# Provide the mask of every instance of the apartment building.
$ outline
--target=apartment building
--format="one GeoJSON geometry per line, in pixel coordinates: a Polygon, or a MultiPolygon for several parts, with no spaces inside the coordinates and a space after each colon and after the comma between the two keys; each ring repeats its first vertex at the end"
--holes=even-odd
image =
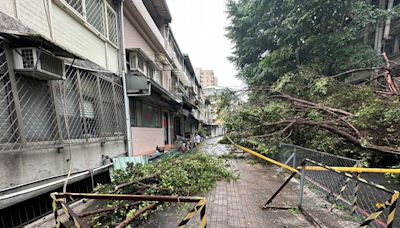
{"type": "Polygon", "coordinates": [[[123,1],[101,0],[3,0],[0,6],[0,171],[2,175],[0,183],[0,228],[24,225],[52,210],[48,193],[55,191],[61,191],[68,173],[70,173],[67,190],[75,192],[90,192],[96,184],[110,181],[109,171],[114,157],[143,155],[154,152],[157,147],[167,147],[173,145],[177,135],[192,136],[205,120],[204,107],[205,98],[199,78],[195,73],[189,55],[182,53],[169,25],[172,18],[165,0],[127,0],[123,1]]]}
{"type": "Polygon", "coordinates": [[[58,0],[46,1],[36,0],[26,1],[2,0],[0,7],[0,170],[1,174],[0,190],[0,227],[12,227],[22,225],[51,210],[47,193],[61,188],[68,173],[70,173],[68,190],[89,192],[95,184],[109,181],[108,169],[112,158],[127,154],[127,135],[123,78],[121,76],[121,59],[119,19],[119,1],[87,0],[58,0]]]}
{"type": "Polygon", "coordinates": [[[220,136],[224,134],[225,133],[224,129],[223,124],[219,118],[218,119],[217,107],[217,103],[220,95],[222,95],[229,88],[217,86],[211,86],[213,87],[208,87],[203,89],[204,93],[204,96],[206,100],[204,111],[205,115],[205,121],[203,126],[207,128],[208,134],[212,137],[220,136]]]}
{"type": "Polygon", "coordinates": [[[127,83],[127,93],[129,98],[130,120],[131,126],[133,155],[140,155],[152,153],[159,147],[168,147],[173,145],[177,135],[186,136],[193,134],[198,128],[199,122],[199,116],[198,112],[200,84],[195,75],[189,56],[182,53],[169,25],[172,18],[165,0],[151,0],[147,1],[133,0],[124,2],[123,10],[124,14],[124,47],[126,51],[127,73],[126,77],[127,83]]]}
{"type": "Polygon", "coordinates": [[[204,87],[217,86],[218,86],[218,78],[214,75],[214,71],[212,70],[206,70],[199,68],[196,69],[197,72],[200,76],[201,85],[204,87]]]}
{"type": "MultiPolygon", "coordinates": [[[[369,43],[371,47],[373,47],[377,54],[379,55],[385,52],[390,60],[396,62],[400,61],[400,17],[391,17],[386,19],[386,21],[379,23],[375,26],[367,26],[365,32],[364,38],[365,42],[369,43]]],[[[365,82],[372,78],[376,76],[374,71],[368,70],[364,70],[366,71],[361,71],[348,75],[347,74],[343,75],[341,79],[350,83],[356,84],[365,82]]],[[[367,2],[380,9],[389,11],[400,4],[400,0],[368,0],[367,2]]]]}

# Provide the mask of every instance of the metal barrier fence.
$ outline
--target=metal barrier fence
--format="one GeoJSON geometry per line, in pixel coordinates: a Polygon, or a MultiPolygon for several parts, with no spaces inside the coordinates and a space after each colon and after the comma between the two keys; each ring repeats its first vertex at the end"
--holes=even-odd
{"type": "Polygon", "coordinates": [[[361,166],[361,160],[352,159],[341,156],[331,154],[310,149],[295,145],[287,144],[280,144],[278,152],[274,155],[274,159],[283,163],[285,163],[295,168],[300,166],[302,162],[306,159],[310,159],[321,163],[328,166],[337,167],[348,167],[361,166]]]}
{"type": "Polygon", "coordinates": [[[57,147],[62,147],[66,145],[96,142],[101,142],[124,139],[126,135],[124,101],[122,79],[114,74],[96,72],[73,67],[66,65],[66,79],[49,81],[41,80],[14,72],[12,53],[4,40],[0,38],[0,151],[15,151],[57,147]]]}
{"type": "Polygon", "coordinates": [[[301,197],[306,191],[304,187],[312,191],[311,196],[319,196],[318,199],[310,196],[303,200],[300,198],[299,205],[311,214],[315,215],[316,219],[330,227],[338,227],[347,226],[340,221],[353,221],[357,224],[368,225],[368,227],[396,227],[400,226],[399,212],[396,211],[398,192],[387,189],[383,186],[364,179],[357,174],[352,174],[336,171],[332,168],[315,161],[306,159],[303,165],[301,181],[301,197]],[[323,216],[318,216],[321,210],[327,210],[331,212],[332,217],[328,218],[323,216]],[[310,166],[326,167],[326,171],[322,171],[306,170],[310,166]],[[391,201],[393,198],[393,203],[384,203],[391,201]]]}
{"type": "Polygon", "coordinates": [[[67,198],[80,199],[107,200],[112,200],[140,202],[156,202],[139,210],[133,215],[127,218],[116,226],[118,228],[128,227],[134,220],[138,218],[147,211],[155,209],[159,203],[166,202],[175,202],[179,203],[182,202],[197,203],[195,207],[187,213],[187,214],[177,226],[177,227],[181,228],[185,227],[194,216],[198,213],[200,214],[200,222],[198,227],[203,228],[207,227],[206,206],[206,200],[202,197],[178,196],[168,196],[146,195],[106,194],[78,193],[52,193],[50,197],[54,200],[52,205],[56,227],[65,227],[58,214],[58,208],[62,208],[64,212],[73,222],[76,227],[90,227],[82,218],[91,215],[95,215],[109,211],[117,211],[119,208],[107,208],[104,210],[95,210],[78,215],[69,206],[66,201],[67,198]]]}
{"type": "MultiPolygon", "coordinates": [[[[354,178],[350,178],[337,172],[329,171],[319,171],[307,169],[307,167],[313,166],[344,167],[359,167],[362,161],[317,151],[290,144],[281,144],[278,152],[274,157],[276,160],[296,168],[301,166],[301,161],[306,161],[304,164],[305,169],[302,173],[304,178],[300,183],[300,188],[305,190],[305,199],[299,202],[303,209],[315,217],[316,220],[331,227],[340,227],[347,224],[340,224],[340,221],[351,220],[360,225],[366,218],[377,210],[377,205],[385,202],[393,196],[393,191],[382,188],[376,187],[379,184],[371,185],[356,179],[362,176],[358,173],[353,174],[354,178]],[[321,215],[320,210],[326,210],[331,211],[332,217],[328,217],[321,215]]],[[[371,227],[385,227],[388,219],[389,210],[384,210],[381,214],[368,225],[371,227]]],[[[392,223],[400,226],[400,213],[398,209],[392,223]]]]}
{"type": "Polygon", "coordinates": [[[286,209],[272,206],[272,202],[296,175],[300,173],[300,194],[298,208],[308,221],[318,227],[322,224],[326,227],[400,227],[400,213],[398,209],[399,192],[387,189],[383,186],[364,179],[360,177],[360,173],[364,172],[375,173],[399,173],[400,169],[378,169],[358,168],[359,161],[304,148],[298,146],[283,144],[278,154],[274,155],[276,160],[264,156],[256,152],[235,143],[226,135],[229,141],[235,146],[242,150],[291,172],[291,174],[273,195],[268,200],[264,205],[264,209],[272,208],[279,209],[286,209]],[[300,162],[300,167],[298,167],[299,159],[305,159],[300,162]],[[316,160],[312,160],[306,157],[311,157],[316,160]]]}

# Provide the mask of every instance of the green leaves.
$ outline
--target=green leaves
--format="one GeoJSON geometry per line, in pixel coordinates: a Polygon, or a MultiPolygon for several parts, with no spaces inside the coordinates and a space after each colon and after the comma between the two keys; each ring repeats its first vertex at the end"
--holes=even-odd
{"type": "Polygon", "coordinates": [[[350,69],[368,66],[374,66],[380,62],[364,62],[376,55],[369,43],[371,41],[364,40],[364,34],[368,27],[372,28],[379,23],[383,23],[389,16],[398,16],[400,12],[398,7],[389,11],[380,9],[374,6],[361,1],[343,0],[339,1],[331,0],[314,0],[310,1],[296,0],[232,0],[227,3],[228,18],[231,22],[227,29],[227,37],[231,39],[235,48],[231,59],[240,71],[239,76],[251,85],[266,84],[270,85],[287,73],[295,71],[302,66],[318,65],[324,75],[333,75],[350,69]]]}
{"type": "MultiPolygon", "coordinates": [[[[115,186],[140,179],[147,176],[158,175],[158,183],[140,194],[169,195],[178,195],[183,196],[204,193],[210,190],[218,180],[233,180],[237,178],[237,174],[231,172],[227,167],[225,160],[203,153],[198,152],[185,154],[179,157],[166,157],[165,159],[145,165],[129,165],[126,170],[118,170],[113,172],[113,177],[114,181],[110,184],[97,186],[96,190],[100,193],[113,193],[115,186]]],[[[139,210],[149,204],[145,202],[136,207],[132,208],[124,201],[112,201],[105,207],[112,207],[119,206],[117,211],[109,217],[96,217],[93,221],[93,226],[101,227],[105,224],[114,225],[129,217],[134,215],[139,210]]],[[[121,193],[132,194],[136,192],[131,192],[131,188],[127,187],[121,193]]],[[[142,219],[146,218],[147,215],[143,215],[142,219]]]]}

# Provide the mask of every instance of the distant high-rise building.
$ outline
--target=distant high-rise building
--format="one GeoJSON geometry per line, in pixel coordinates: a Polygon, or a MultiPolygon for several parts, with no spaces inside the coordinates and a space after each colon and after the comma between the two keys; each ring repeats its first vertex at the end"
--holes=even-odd
{"type": "Polygon", "coordinates": [[[214,71],[212,70],[210,70],[196,69],[196,73],[197,71],[199,76],[200,74],[200,78],[201,84],[203,87],[214,86],[218,86],[218,78],[214,75],[214,71]]]}

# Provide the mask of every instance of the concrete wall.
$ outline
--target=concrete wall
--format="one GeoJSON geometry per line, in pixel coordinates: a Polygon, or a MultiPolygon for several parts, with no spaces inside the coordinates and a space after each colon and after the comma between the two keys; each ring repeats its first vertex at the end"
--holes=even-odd
{"type": "MultiPolygon", "coordinates": [[[[126,154],[125,144],[123,140],[106,142],[102,146],[100,143],[96,143],[68,146],[61,150],[57,150],[57,148],[51,148],[39,150],[31,150],[16,152],[4,152],[0,153],[0,173],[2,174],[0,184],[0,190],[23,184],[59,175],[63,175],[68,174],[70,164],[72,172],[84,171],[102,166],[104,161],[102,154],[111,158],[126,154]]],[[[6,206],[39,194],[43,192],[49,191],[49,189],[43,189],[43,190],[23,195],[0,202],[0,209],[6,206]]],[[[11,191],[5,192],[8,194],[35,186],[36,185],[32,184],[22,188],[17,188],[11,191]]],[[[46,184],[50,181],[43,181],[39,184],[46,184]]]]}
{"type": "Polygon", "coordinates": [[[0,11],[18,19],[25,25],[51,40],[57,44],[64,47],[73,52],[78,54],[115,73],[118,73],[118,62],[117,47],[113,46],[105,37],[94,30],[82,17],[68,9],[60,0],[21,0],[17,1],[11,0],[1,0],[0,11]],[[47,5],[49,2],[49,8],[47,5]]]}
{"type": "Polygon", "coordinates": [[[148,57],[154,61],[155,61],[155,52],[148,42],[144,38],[144,34],[139,32],[137,26],[135,27],[132,21],[130,21],[134,19],[129,19],[125,14],[124,17],[124,29],[125,47],[126,49],[135,48],[141,48],[148,57]]]}
{"type": "Polygon", "coordinates": [[[162,128],[151,128],[137,127],[133,127],[131,128],[132,134],[132,141],[133,153],[134,155],[138,155],[144,153],[148,151],[155,150],[157,146],[164,146],[164,129],[162,128]]]}

